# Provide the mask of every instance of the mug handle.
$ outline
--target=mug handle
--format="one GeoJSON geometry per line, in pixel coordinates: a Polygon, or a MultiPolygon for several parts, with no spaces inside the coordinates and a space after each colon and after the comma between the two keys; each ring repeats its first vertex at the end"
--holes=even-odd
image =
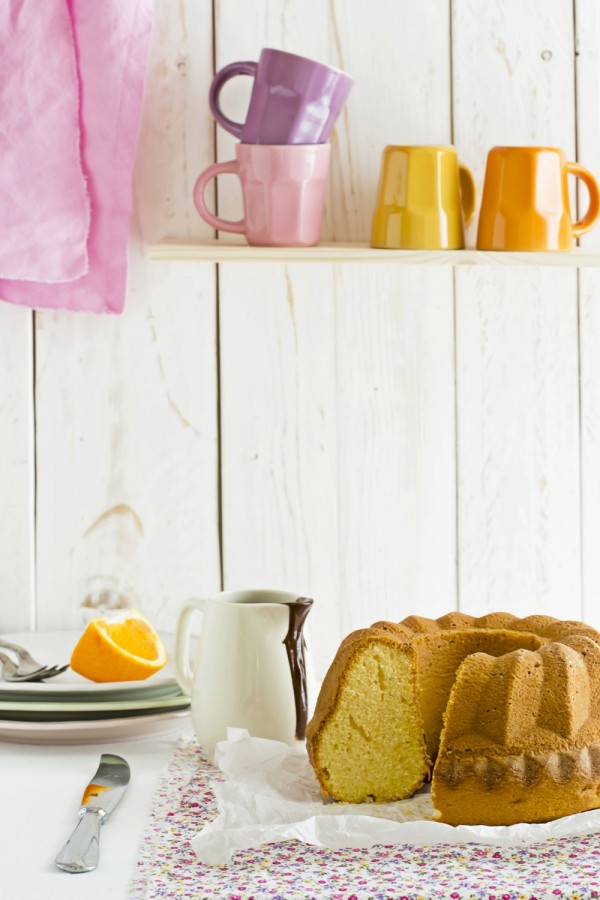
{"type": "Polygon", "coordinates": [[[459,179],[461,195],[461,199],[466,227],[470,224],[474,217],[476,204],[476,187],[474,178],[470,170],[464,165],[459,163],[459,179]]]}
{"type": "Polygon", "coordinates": [[[189,598],[186,602],[180,614],[177,625],[174,655],[174,661],[177,680],[182,690],[191,698],[193,687],[193,673],[189,659],[189,646],[190,624],[193,614],[197,612],[204,613],[206,599],[189,598]]]}
{"type": "Polygon", "coordinates": [[[584,217],[579,221],[573,224],[573,233],[574,237],[579,237],[588,232],[592,227],[596,221],[600,212],[600,193],[598,184],[595,178],[590,171],[577,163],[567,162],[566,167],[568,173],[580,178],[587,187],[589,194],[589,204],[588,209],[584,217]]]}
{"type": "Polygon", "coordinates": [[[229,64],[219,71],[214,77],[209,90],[209,105],[214,118],[223,128],[240,140],[243,124],[235,122],[227,117],[222,111],[219,102],[220,93],[224,85],[231,79],[239,75],[246,75],[256,78],[258,63],[251,61],[242,61],[229,64]]]}
{"type": "Polygon", "coordinates": [[[239,163],[235,159],[224,163],[213,164],[200,174],[194,186],[193,197],[195,205],[202,218],[216,229],[241,234],[246,234],[246,220],[232,221],[223,219],[210,212],[206,206],[205,195],[206,186],[210,180],[220,174],[235,174],[239,176],[239,163]]]}

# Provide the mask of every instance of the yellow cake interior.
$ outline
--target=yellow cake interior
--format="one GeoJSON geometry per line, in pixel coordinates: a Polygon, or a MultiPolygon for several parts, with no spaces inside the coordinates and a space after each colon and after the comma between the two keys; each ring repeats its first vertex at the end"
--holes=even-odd
{"type": "Polygon", "coordinates": [[[413,678],[411,659],[391,646],[377,644],[364,650],[354,664],[348,669],[336,714],[321,740],[320,752],[323,758],[330,761],[323,771],[324,784],[333,785],[348,802],[385,801],[410,794],[422,784],[428,768],[419,713],[412,684],[413,678]],[[376,796],[372,794],[371,774],[374,764],[380,767],[381,776],[378,780],[376,796]]]}

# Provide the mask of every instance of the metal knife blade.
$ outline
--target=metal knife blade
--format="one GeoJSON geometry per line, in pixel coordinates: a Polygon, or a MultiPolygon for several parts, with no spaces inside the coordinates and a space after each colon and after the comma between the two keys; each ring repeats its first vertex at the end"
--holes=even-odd
{"type": "Polygon", "coordinates": [[[100,828],[114,809],[124,794],[130,779],[130,767],[122,757],[111,754],[102,754],[99,767],[92,779],[84,791],[79,812],[79,821],[71,836],[55,859],[55,864],[61,869],[70,873],[79,873],[91,871],[97,867],[99,859],[99,848],[100,828]]]}

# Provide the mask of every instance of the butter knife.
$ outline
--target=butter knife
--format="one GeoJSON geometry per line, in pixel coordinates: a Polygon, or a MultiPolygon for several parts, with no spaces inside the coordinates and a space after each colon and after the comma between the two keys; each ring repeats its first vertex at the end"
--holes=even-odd
{"type": "Polygon", "coordinates": [[[82,798],[78,824],[65,845],[55,859],[55,864],[61,869],[70,873],[80,873],[92,871],[97,867],[99,859],[99,849],[100,829],[124,794],[130,779],[130,767],[122,757],[111,754],[102,754],[98,769],[85,790],[82,798]]]}

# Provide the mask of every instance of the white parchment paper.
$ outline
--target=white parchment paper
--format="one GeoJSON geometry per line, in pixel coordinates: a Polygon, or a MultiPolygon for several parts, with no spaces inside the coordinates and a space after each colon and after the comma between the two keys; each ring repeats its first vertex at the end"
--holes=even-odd
{"type": "Polygon", "coordinates": [[[352,848],[368,848],[377,844],[385,845],[400,844],[424,845],[471,842],[509,847],[539,843],[551,837],[578,836],[600,830],[600,810],[589,811],[543,824],[521,824],[500,827],[484,826],[451,826],[432,821],[433,809],[428,789],[423,789],[410,799],[387,804],[344,804],[324,802],[303,745],[292,747],[282,743],[253,737],[244,729],[228,729],[228,739],[217,746],[216,763],[228,777],[226,782],[213,785],[219,811],[217,818],[192,839],[192,847],[201,861],[209,865],[226,865],[235,852],[268,843],[295,839],[312,845],[331,849],[352,848]]]}

